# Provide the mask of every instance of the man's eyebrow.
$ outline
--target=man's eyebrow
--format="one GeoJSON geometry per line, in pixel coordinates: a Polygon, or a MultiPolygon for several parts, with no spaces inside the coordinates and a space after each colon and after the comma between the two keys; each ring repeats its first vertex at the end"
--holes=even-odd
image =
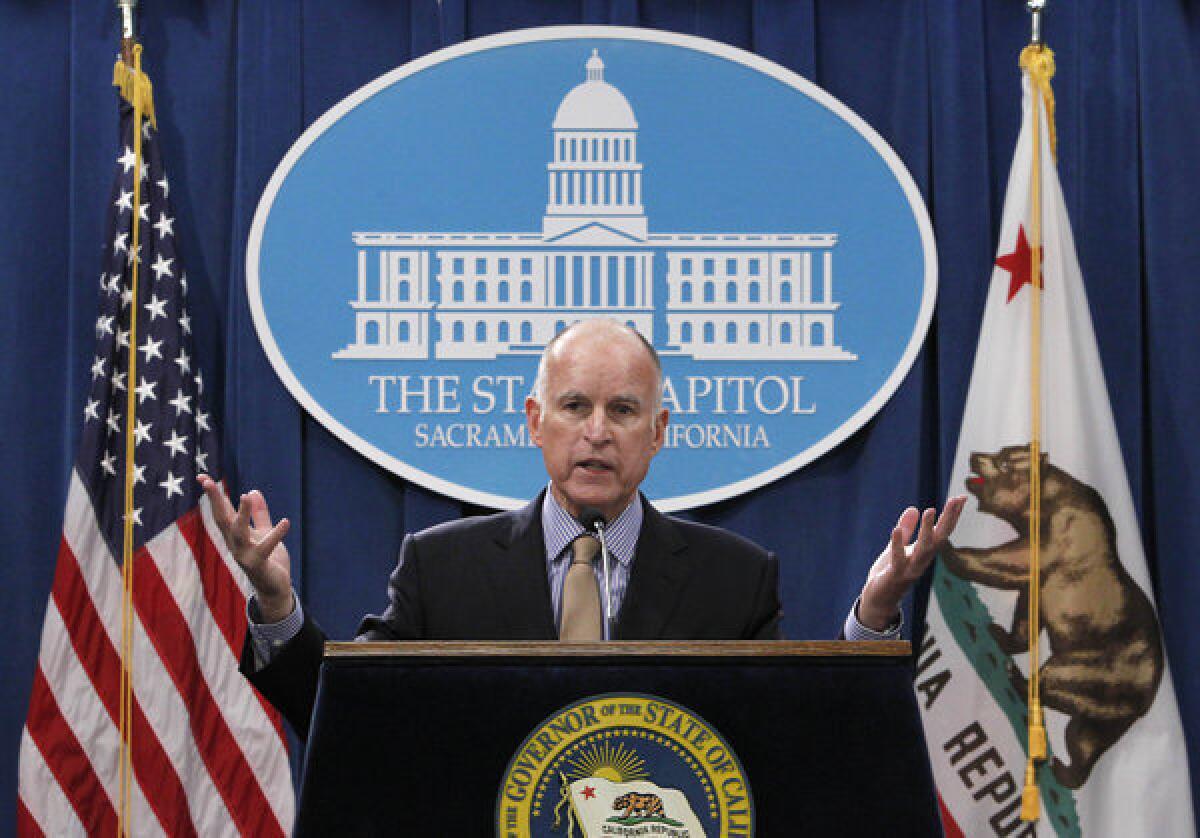
{"type": "Polygon", "coordinates": [[[556,401],[560,403],[572,400],[590,401],[589,397],[581,391],[573,389],[569,390],[563,391],[556,396],[556,401]]]}
{"type": "Polygon", "coordinates": [[[636,407],[640,407],[642,403],[642,399],[638,396],[634,394],[619,394],[609,399],[609,404],[628,404],[636,407]]]}

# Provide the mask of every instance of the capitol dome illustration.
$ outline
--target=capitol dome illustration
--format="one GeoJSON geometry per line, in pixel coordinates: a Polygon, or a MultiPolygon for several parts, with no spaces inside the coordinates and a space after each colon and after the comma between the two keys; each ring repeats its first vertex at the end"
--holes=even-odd
{"type": "MultiPolygon", "coordinates": [[[[335,359],[487,359],[507,355],[537,355],[558,331],[579,320],[607,316],[635,327],[665,356],[678,355],[700,360],[854,361],[857,356],[836,344],[833,257],[836,233],[651,233],[643,201],[643,166],[638,157],[638,120],[623,91],[605,79],[606,65],[595,48],[585,62],[585,77],[560,99],[551,124],[551,154],[546,169],[546,208],[540,232],[356,232],[351,235],[357,250],[357,295],[348,302],[354,318],[354,342],[333,353],[335,359]]],[[[529,142],[544,142],[545,135],[533,134],[529,142]]]]}
{"type": "Polygon", "coordinates": [[[625,96],[616,88],[604,80],[604,64],[595,48],[586,64],[586,80],[575,87],[565,96],[557,109],[553,125],[554,131],[592,130],[636,131],[638,127],[633,110],[625,96]]]}

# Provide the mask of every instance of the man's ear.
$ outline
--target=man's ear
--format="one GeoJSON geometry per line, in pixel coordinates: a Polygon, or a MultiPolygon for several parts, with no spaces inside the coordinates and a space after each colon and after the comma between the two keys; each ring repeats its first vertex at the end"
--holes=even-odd
{"type": "Polygon", "coordinates": [[[654,422],[654,433],[652,447],[655,452],[659,451],[662,448],[665,436],[665,432],[669,419],[669,411],[663,407],[655,417],[654,422]]]}
{"type": "Polygon", "coordinates": [[[526,418],[531,440],[540,448],[542,445],[542,441],[540,433],[542,418],[542,408],[539,402],[531,396],[526,398],[525,403],[525,410],[526,418]]]}

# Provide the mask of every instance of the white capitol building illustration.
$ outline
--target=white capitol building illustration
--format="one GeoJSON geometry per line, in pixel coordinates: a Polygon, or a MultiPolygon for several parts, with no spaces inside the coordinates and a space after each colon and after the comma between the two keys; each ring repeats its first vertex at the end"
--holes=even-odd
{"type": "Polygon", "coordinates": [[[504,355],[537,354],[565,325],[588,318],[609,316],[637,328],[661,353],[705,360],[856,360],[835,340],[835,315],[840,305],[833,297],[833,253],[837,234],[741,233],[650,233],[643,205],[643,166],[638,161],[638,124],[627,98],[604,79],[604,63],[594,49],[586,64],[586,80],[565,95],[553,120],[553,161],[547,166],[548,202],[540,233],[364,232],[351,234],[357,249],[357,297],[349,302],[355,314],[354,343],[332,354],[337,359],[491,359],[504,355]],[[653,296],[655,271],[665,271],[666,296],[659,315],[653,296]]]}

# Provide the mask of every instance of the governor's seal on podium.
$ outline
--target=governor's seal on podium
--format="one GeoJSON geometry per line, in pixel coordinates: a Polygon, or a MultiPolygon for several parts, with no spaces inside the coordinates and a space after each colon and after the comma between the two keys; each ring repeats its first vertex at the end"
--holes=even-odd
{"type": "Polygon", "coordinates": [[[515,753],[500,783],[496,811],[496,835],[505,838],[603,838],[625,836],[663,836],[667,838],[692,838],[754,835],[754,811],[750,785],[734,750],[713,727],[689,709],[657,696],[629,693],[612,693],[589,697],[557,711],[531,732],[515,753]]]}

